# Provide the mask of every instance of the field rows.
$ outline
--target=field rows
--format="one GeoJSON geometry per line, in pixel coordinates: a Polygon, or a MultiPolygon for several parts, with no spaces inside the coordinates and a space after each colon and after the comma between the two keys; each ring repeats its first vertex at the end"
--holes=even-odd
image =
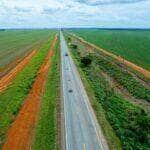
{"type": "Polygon", "coordinates": [[[149,49],[150,45],[150,35],[149,37],[150,31],[148,30],[141,31],[131,30],[106,30],[92,29],[90,30],[86,29],[82,30],[78,29],[76,30],[72,30],[70,31],[81,37],[82,37],[89,42],[90,42],[102,48],[107,50],[132,62],[148,70],[150,70],[150,57],[149,59],[150,53],[149,49]]]}
{"type": "MultiPolygon", "coordinates": [[[[82,92],[80,96],[75,91],[77,80],[72,81],[76,76],[75,72],[72,76],[72,69],[68,69],[69,64],[63,68],[66,72],[66,87],[70,89],[64,92],[61,84],[62,76],[61,63],[67,64],[67,60],[71,57],[76,65],[89,99],[91,105],[95,113],[98,122],[106,140],[110,150],[134,149],[149,150],[150,112],[150,86],[149,78],[145,77],[140,73],[129,67],[113,57],[87,44],[90,42],[130,61],[148,70],[149,70],[149,42],[150,40],[148,35],[150,31],[127,31],[113,30],[83,29],[65,30],[62,32],[68,45],[70,53],[65,46],[65,41],[59,40],[60,36],[58,30],[43,30],[5,30],[0,32],[0,61],[0,149],[9,150],[12,148],[20,150],[25,149],[42,150],[53,150],[60,149],[70,142],[63,141],[65,136],[75,137],[78,133],[71,133],[67,136],[64,127],[66,122],[63,120],[65,117],[62,107],[68,116],[74,115],[68,120],[69,124],[68,128],[77,126],[83,129],[80,136],[84,130],[83,128],[88,126],[86,121],[88,120],[90,128],[92,128],[90,120],[86,118],[86,111],[82,110],[85,105],[79,99],[83,97],[82,92]],[[67,111],[63,107],[66,105],[61,106],[63,102],[63,97],[61,97],[65,92],[70,104],[73,109],[71,110],[67,107],[67,111]],[[60,53],[64,50],[63,56],[64,60],[61,60],[60,53]],[[83,42],[78,36],[82,37],[85,42],[83,42]],[[81,115],[85,115],[82,122],[81,115]],[[75,104],[82,105],[76,107],[75,104]],[[76,83],[72,89],[73,83],[76,83]],[[75,97],[70,97],[74,95],[75,97]]],[[[82,143],[83,149],[87,146],[82,143]]],[[[77,140],[81,141],[77,145],[82,141],[81,137],[77,140]]],[[[70,129],[71,132],[76,129],[70,129]]]]}
{"type": "Polygon", "coordinates": [[[7,89],[0,93],[0,99],[1,97],[0,104],[0,115],[1,113],[0,120],[1,124],[0,125],[0,140],[2,144],[6,138],[6,133],[11,124],[14,120],[18,113],[24,101],[24,100],[27,96],[37,75],[39,68],[40,67],[50,48],[50,42],[51,44],[53,40],[56,33],[55,31],[52,31],[49,40],[47,40],[46,44],[43,45],[37,53],[25,67],[16,77],[11,84],[7,89]]]}
{"type": "Polygon", "coordinates": [[[26,64],[30,63],[29,62],[36,53],[36,51],[33,51],[28,55],[19,63],[13,68],[5,75],[0,79],[0,91],[3,91],[11,82],[15,77],[26,65],[26,64]]]}
{"type": "Polygon", "coordinates": [[[35,136],[33,145],[33,149],[38,150],[45,149],[43,150],[54,149],[52,150],[57,149],[59,148],[58,141],[58,136],[57,129],[58,123],[57,112],[58,114],[60,110],[58,109],[57,108],[59,104],[60,94],[59,96],[60,90],[60,72],[59,55],[60,57],[59,50],[59,46],[58,41],[55,47],[54,57],[52,59],[51,64],[51,68],[48,73],[48,77],[46,85],[44,94],[42,98],[41,107],[41,111],[39,115],[39,120],[37,124],[35,136]]]}
{"type": "Polygon", "coordinates": [[[11,69],[19,62],[28,54],[33,50],[38,50],[38,49],[41,45],[41,44],[47,40],[50,34],[50,31],[46,30],[38,30],[40,31],[34,30],[6,30],[2,32],[0,32],[0,71],[0,77],[7,73],[11,69]]]}

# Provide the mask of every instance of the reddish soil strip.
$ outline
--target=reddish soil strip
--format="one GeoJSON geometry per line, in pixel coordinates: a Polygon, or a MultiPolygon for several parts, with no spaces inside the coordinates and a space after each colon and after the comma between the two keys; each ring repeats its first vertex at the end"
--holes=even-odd
{"type": "Polygon", "coordinates": [[[138,66],[131,62],[127,60],[126,60],[123,58],[107,51],[108,50],[105,50],[97,46],[86,41],[80,37],[79,37],[74,34],[72,34],[73,36],[77,38],[82,42],[86,44],[87,44],[93,48],[97,49],[101,51],[105,54],[114,58],[120,62],[130,67],[144,75],[145,77],[150,78],[150,71],[147,70],[139,66],[138,66]]]}
{"type": "Polygon", "coordinates": [[[44,62],[41,66],[40,68],[37,76],[31,90],[30,91],[28,96],[26,99],[24,104],[14,122],[8,132],[8,136],[6,141],[3,146],[3,150],[27,150],[31,149],[31,143],[33,135],[35,125],[37,120],[40,107],[40,103],[41,95],[43,94],[47,76],[49,68],[50,68],[50,62],[51,58],[53,55],[54,51],[54,47],[57,40],[57,38],[56,36],[51,46],[50,51],[46,57],[44,62]]]}
{"type": "Polygon", "coordinates": [[[18,57],[20,56],[16,56],[16,58],[11,62],[4,66],[5,67],[0,68],[0,79],[10,72],[13,68],[14,68],[22,61],[31,53],[32,53],[33,49],[30,50],[23,55],[25,56],[18,57]]]}
{"type": "Polygon", "coordinates": [[[19,72],[24,68],[27,63],[29,63],[29,62],[34,55],[36,54],[36,50],[33,51],[22,60],[18,65],[7,74],[0,79],[0,92],[4,90],[10,83],[15,77],[17,74],[19,72]]]}
{"type": "MultiPolygon", "coordinates": [[[[4,76],[13,68],[19,63],[26,57],[28,56],[26,56],[22,59],[17,57],[14,61],[6,65],[2,68],[0,68],[0,79],[4,76]]],[[[29,54],[28,53],[28,55],[29,55],[29,54]]]]}

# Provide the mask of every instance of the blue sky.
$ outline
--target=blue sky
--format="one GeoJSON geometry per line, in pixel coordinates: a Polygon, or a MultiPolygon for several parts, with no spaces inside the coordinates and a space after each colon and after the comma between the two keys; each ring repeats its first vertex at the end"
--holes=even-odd
{"type": "Polygon", "coordinates": [[[56,27],[113,27],[117,27],[124,28],[128,27],[145,28],[150,28],[150,0],[24,0],[0,0],[0,28],[40,28],[49,27],[47,28],[56,27]]]}

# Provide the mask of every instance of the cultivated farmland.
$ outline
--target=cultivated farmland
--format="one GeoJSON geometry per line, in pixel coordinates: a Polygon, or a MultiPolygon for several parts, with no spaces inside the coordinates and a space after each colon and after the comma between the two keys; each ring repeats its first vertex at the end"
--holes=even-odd
{"type": "Polygon", "coordinates": [[[17,74],[17,75],[9,87],[5,90],[0,93],[0,123],[1,121],[0,128],[0,143],[2,144],[6,138],[6,134],[8,129],[14,120],[18,113],[22,105],[30,90],[38,73],[38,71],[43,61],[50,49],[50,46],[53,40],[55,35],[56,35],[56,31],[49,31],[50,35],[49,34],[49,38],[45,39],[45,41],[44,43],[37,53],[31,60],[24,68],[21,72],[17,74]]]}
{"type": "Polygon", "coordinates": [[[72,32],[82,37],[89,42],[101,47],[102,48],[114,53],[114,54],[119,55],[132,62],[146,69],[150,70],[150,30],[110,30],[92,29],[79,29],[75,30],[72,30],[72,32]]]}
{"type": "Polygon", "coordinates": [[[0,149],[7,150],[13,149],[18,150],[28,149],[39,150],[43,149],[47,150],[51,149],[56,150],[64,148],[69,150],[88,149],[92,148],[95,150],[124,150],[149,150],[150,114],[150,94],[149,59],[149,35],[150,31],[142,30],[114,30],[82,29],[60,30],[62,31],[42,29],[44,30],[4,30],[0,31],[0,59],[0,149]],[[137,66],[148,72],[146,75],[127,64],[125,59],[127,59],[130,65],[130,60],[137,66]],[[119,58],[124,57],[123,63],[119,58]],[[104,51],[99,46],[105,49],[104,51]],[[139,51],[142,49],[144,52],[139,51]],[[121,57],[115,56],[120,55],[121,57]]]}
{"type": "Polygon", "coordinates": [[[0,77],[4,75],[5,74],[19,62],[28,54],[33,50],[37,50],[46,39],[48,39],[49,35],[50,35],[50,31],[46,30],[5,30],[0,32],[0,77]]]}

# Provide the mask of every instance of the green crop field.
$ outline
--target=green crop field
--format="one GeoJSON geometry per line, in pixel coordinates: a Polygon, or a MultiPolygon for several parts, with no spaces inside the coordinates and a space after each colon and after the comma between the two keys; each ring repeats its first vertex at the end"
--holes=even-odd
{"type": "Polygon", "coordinates": [[[150,150],[150,0],[44,0],[0,0],[0,150],[150,150]]]}
{"type": "Polygon", "coordinates": [[[44,41],[48,38],[50,34],[50,30],[6,30],[0,32],[0,71],[4,69],[7,69],[8,65],[17,60],[23,58],[24,55],[29,51],[34,49],[39,48],[39,47],[43,42],[44,41]]]}
{"type": "Polygon", "coordinates": [[[91,29],[75,29],[77,30],[72,30],[70,31],[90,42],[113,53],[117,55],[119,55],[132,62],[146,69],[150,70],[150,30],[109,30],[91,29]]]}
{"type": "Polygon", "coordinates": [[[46,43],[42,45],[42,46],[38,52],[25,67],[16,77],[13,81],[11,85],[7,89],[0,93],[0,144],[3,143],[6,136],[7,131],[11,124],[14,120],[19,111],[21,106],[29,92],[31,88],[35,78],[37,75],[39,69],[50,48],[50,44],[53,40],[56,33],[55,31],[51,31],[51,36],[45,41],[46,43]]]}
{"type": "MultiPolygon", "coordinates": [[[[9,64],[18,63],[17,59],[21,60],[30,52],[35,49],[38,51],[35,54],[23,68],[17,73],[6,87],[6,88],[0,91],[0,150],[7,145],[7,139],[11,139],[8,143],[19,146],[28,146],[34,150],[43,150],[53,149],[51,150],[61,149],[64,136],[70,134],[63,130],[67,127],[64,121],[66,116],[62,108],[67,108],[67,113],[70,113],[68,107],[64,107],[65,103],[63,101],[65,89],[71,94],[69,90],[64,88],[61,81],[64,81],[62,69],[63,63],[67,64],[67,58],[72,57],[73,61],[77,68],[95,114],[105,139],[110,150],[131,150],[135,149],[144,150],[149,150],[150,114],[150,94],[149,79],[143,76],[142,75],[118,60],[91,46],[90,45],[69,33],[74,33],[87,41],[123,57],[149,70],[150,64],[149,55],[150,41],[149,30],[111,30],[89,29],[76,29],[62,30],[59,35],[57,30],[50,30],[45,29],[41,30],[4,30],[0,31],[0,78],[1,76],[1,70],[9,68],[9,64]],[[32,107],[35,103],[28,109],[31,105],[25,107],[28,112],[22,112],[21,109],[27,103],[24,103],[30,92],[37,98],[36,102],[40,102],[36,112],[32,111],[32,107]],[[15,129],[13,124],[18,115],[24,115],[28,114],[27,121],[34,113],[36,113],[37,117],[34,123],[30,125],[26,123],[26,119],[17,121],[27,125],[24,130],[24,125],[18,125],[15,129]],[[66,59],[64,63],[60,56],[63,54],[63,48],[66,48],[60,36],[62,31],[63,34],[70,52],[65,52],[66,59]],[[23,140],[25,135],[20,133],[17,131],[26,132],[26,128],[29,141],[23,140]],[[39,75],[43,75],[45,69],[49,69],[43,80],[39,75]],[[35,89],[33,88],[39,76],[42,80],[37,84],[35,89]],[[11,135],[7,132],[14,129],[14,133],[19,133],[14,136],[14,134],[11,135]],[[42,88],[42,92],[38,94],[38,87],[42,88]],[[47,68],[47,63],[50,63],[50,68],[47,68]],[[14,144],[15,140],[19,144],[14,144]],[[38,70],[42,67],[42,71],[38,70]]],[[[76,95],[73,84],[68,84],[74,81],[72,80],[79,81],[74,78],[65,78],[69,81],[65,83],[72,87],[73,96],[82,100],[80,96],[76,95]]],[[[69,71],[67,77],[70,77],[71,70],[66,66],[66,71],[69,71]]],[[[7,74],[10,69],[3,76],[7,81],[7,74]]],[[[68,96],[69,100],[72,100],[72,97],[68,96]]],[[[29,103],[34,99],[30,98],[29,103]]],[[[80,125],[84,125],[82,120],[80,125]]],[[[77,76],[74,72],[73,77],[77,76]]],[[[71,121],[75,118],[71,117],[71,121]]],[[[74,137],[74,133],[72,133],[72,137],[74,137]]],[[[74,111],[76,114],[76,108],[74,111]]]]}

